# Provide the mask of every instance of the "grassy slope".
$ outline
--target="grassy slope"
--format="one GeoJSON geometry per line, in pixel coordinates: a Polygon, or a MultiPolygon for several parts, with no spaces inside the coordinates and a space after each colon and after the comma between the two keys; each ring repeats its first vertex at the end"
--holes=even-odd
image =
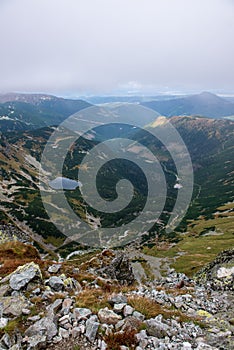
{"type": "Polygon", "coordinates": [[[218,211],[214,214],[212,219],[206,220],[202,217],[196,220],[192,221],[188,227],[188,230],[186,234],[180,234],[180,241],[175,245],[164,250],[160,249],[156,245],[150,248],[144,247],[144,253],[158,257],[167,257],[172,259],[172,266],[178,271],[183,272],[191,276],[198,270],[207,263],[213,260],[217,254],[223,250],[228,249],[234,246],[234,227],[233,223],[234,207],[234,203],[229,203],[216,209],[218,211]],[[215,232],[219,235],[212,235],[212,232],[215,232]]]}

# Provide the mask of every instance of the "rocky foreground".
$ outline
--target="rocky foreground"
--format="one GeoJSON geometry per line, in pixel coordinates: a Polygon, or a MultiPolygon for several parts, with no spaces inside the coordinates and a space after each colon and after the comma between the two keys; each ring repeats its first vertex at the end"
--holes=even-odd
{"type": "Polygon", "coordinates": [[[38,258],[17,267],[14,271],[4,275],[0,282],[0,350],[39,349],[66,349],[76,350],[81,349],[118,350],[135,349],[139,350],[148,349],[181,349],[185,350],[234,349],[234,303],[233,287],[234,265],[234,251],[230,250],[221,254],[216,260],[201,271],[193,280],[173,270],[169,271],[167,276],[155,281],[148,285],[136,285],[129,260],[121,254],[110,251],[105,251],[78,266],[70,264],[40,261],[38,258]]]}

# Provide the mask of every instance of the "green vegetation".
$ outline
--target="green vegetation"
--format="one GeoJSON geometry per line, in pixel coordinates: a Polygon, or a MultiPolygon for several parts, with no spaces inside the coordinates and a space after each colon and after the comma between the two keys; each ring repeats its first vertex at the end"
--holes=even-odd
{"type": "Polygon", "coordinates": [[[144,253],[158,257],[164,257],[171,258],[172,266],[178,271],[183,272],[190,276],[191,276],[203,266],[214,259],[217,254],[224,250],[234,246],[234,236],[233,217],[234,203],[229,203],[218,208],[212,219],[205,220],[204,216],[199,219],[191,221],[188,227],[188,232],[185,234],[179,234],[180,240],[176,245],[165,247],[165,249],[161,249],[160,246],[156,245],[150,247],[146,246],[143,249],[144,253]],[[173,263],[173,257],[177,257],[173,263]]]}

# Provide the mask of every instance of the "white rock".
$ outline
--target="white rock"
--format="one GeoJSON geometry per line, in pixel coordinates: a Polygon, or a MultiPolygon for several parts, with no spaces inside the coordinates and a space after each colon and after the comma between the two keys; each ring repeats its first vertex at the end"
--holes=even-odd
{"type": "Polygon", "coordinates": [[[234,266],[230,268],[228,268],[222,267],[218,269],[217,273],[217,277],[220,278],[222,278],[230,276],[233,274],[234,274],[234,266]]]}
{"type": "Polygon", "coordinates": [[[65,329],[60,327],[59,330],[59,336],[60,336],[65,339],[69,338],[69,331],[65,329]]]}
{"type": "Polygon", "coordinates": [[[191,350],[192,348],[191,344],[188,342],[183,342],[183,345],[182,350],[191,350]]]}
{"type": "Polygon", "coordinates": [[[126,303],[121,303],[117,304],[114,304],[113,311],[117,313],[121,313],[124,308],[126,305],[126,303]]]}
{"type": "Polygon", "coordinates": [[[56,273],[60,270],[61,266],[61,264],[55,264],[51,265],[48,269],[48,272],[51,273],[56,273]]]}
{"type": "Polygon", "coordinates": [[[8,318],[1,317],[0,320],[0,328],[3,328],[7,326],[8,322],[8,318]]]}
{"type": "Polygon", "coordinates": [[[124,308],[124,309],[123,313],[125,317],[132,315],[133,311],[134,313],[134,308],[129,305],[126,305],[124,308]]]}
{"type": "Polygon", "coordinates": [[[122,317],[111,310],[110,311],[107,307],[103,309],[100,309],[98,313],[98,317],[101,323],[111,324],[115,325],[118,321],[122,319],[122,317]]]}

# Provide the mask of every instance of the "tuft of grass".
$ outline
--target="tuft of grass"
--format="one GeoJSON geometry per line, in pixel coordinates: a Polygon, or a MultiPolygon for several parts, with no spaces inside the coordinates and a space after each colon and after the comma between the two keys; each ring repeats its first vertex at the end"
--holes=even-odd
{"type": "Polygon", "coordinates": [[[135,336],[137,332],[136,330],[128,330],[121,332],[111,333],[108,335],[104,337],[104,339],[107,345],[107,349],[110,350],[120,350],[121,348],[121,346],[125,346],[129,348],[130,349],[135,349],[136,343],[137,345],[135,336]]]}
{"type": "Polygon", "coordinates": [[[81,349],[79,345],[77,345],[77,344],[73,346],[73,350],[80,350],[81,349]]]}
{"type": "Polygon", "coordinates": [[[86,289],[79,293],[79,294],[76,299],[76,307],[85,308],[89,308],[93,313],[97,314],[99,310],[105,307],[109,307],[108,300],[108,294],[103,292],[101,289],[86,289]]]}
{"type": "Polygon", "coordinates": [[[49,298],[51,303],[53,303],[55,300],[60,299],[64,299],[66,295],[63,293],[61,293],[57,292],[56,294],[55,292],[53,296],[52,294],[49,298]]]}
{"type": "Polygon", "coordinates": [[[20,333],[24,333],[27,327],[26,323],[26,316],[22,316],[22,315],[18,317],[9,321],[5,328],[0,329],[0,336],[2,336],[6,333],[10,335],[11,336],[17,332],[18,331],[20,331],[20,333]]]}
{"type": "Polygon", "coordinates": [[[146,319],[153,318],[160,314],[165,318],[173,318],[171,317],[178,319],[179,322],[187,322],[195,320],[180,311],[176,309],[170,309],[163,306],[152,300],[145,297],[139,296],[132,296],[128,298],[128,304],[132,306],[135,310],[143,314],[146,318],[146,319]]]}

